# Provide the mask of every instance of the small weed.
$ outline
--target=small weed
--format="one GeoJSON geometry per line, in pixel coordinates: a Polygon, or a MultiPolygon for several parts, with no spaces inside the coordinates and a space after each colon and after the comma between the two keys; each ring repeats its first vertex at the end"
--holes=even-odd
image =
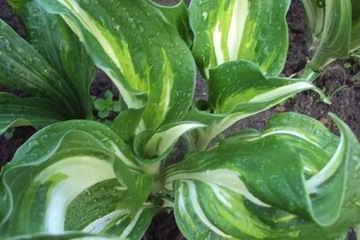
{"type": "Polygon", "coordinates": [[[108,90],[107,90],[104,95],[104,98],[95,98],[93,103],[95,108],[98,112],[97,115],[100,119],[104,119],[108,117],[109,117],[110,113],[113,112],[120,112],[122,107],[121,101],[120,100],[114,101],[114,97],[112,92],[108,90]]]}
{"type": "Polygon", "coordinates": [[[328,95],[328,97],[330,100],[331,102],[333,98],[337,93],[338,93],[343,90],[349,88],[348,85],[344,84],[345,85],[342,85],[337,88],[332,92],[328,95]]]}
{"type": "Polygon", "coordinates": [[[343,63],[345,64],[343,65],[345,69],[349,69],[353,67],[353,64],[352,64],[348,62],[347,63],[343,63]]]}

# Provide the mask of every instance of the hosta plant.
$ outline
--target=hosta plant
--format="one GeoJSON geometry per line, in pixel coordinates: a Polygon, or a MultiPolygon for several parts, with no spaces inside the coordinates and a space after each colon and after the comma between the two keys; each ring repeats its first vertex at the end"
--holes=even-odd
{"type": "MultiPolygon", "coordinates": [[[[280,77],[287,53],[288,39],[285,17],[291,0],[221,0],[192,0],[188,9],[184,2],[172,7],[165,7],[148,0],[92,0],[47,0],[25,1],[11,1],[16,10],[35,3],[42,8],[32,13],[42,18],[42,11],[54,14],[68,25],[84,45],[93,62],[109,76],[119,91],[126,106],[114,121],[110,128],[99,122],[88,120],[71,120],[52,124],[40,130],[18,149],[12,161],[2,168],[0,191],[0,235],[7,239],[141,239],[154,216],[162,211],[173,211],[180,231],[188,239],[343,239],[349,228],[360,223],[359,184],[360,145],[348,126],[334,115],[330,115],[340,131],[340,136],[335,135],[319,122],[309,117],[294,113],[284,113],[273,116],[263,130],[241,130],[226,138],[218,136],[235,122],[265,110],[304,90],[315,90],[327,102],[325,95],[308,80],[280,77]],[[202,74],[209,88],[208,99],[193,103],[197,67],[202,74]],[[180,138],[185,142],[185,157],[174,162],[171,157],[180,138]]],[[[330,31],[347,31],[353,26],[351,21],[343,28],[330,31]]],[[[351,6],[346,11],[339,13],[349,18],[352,10],[351,6]]]]}

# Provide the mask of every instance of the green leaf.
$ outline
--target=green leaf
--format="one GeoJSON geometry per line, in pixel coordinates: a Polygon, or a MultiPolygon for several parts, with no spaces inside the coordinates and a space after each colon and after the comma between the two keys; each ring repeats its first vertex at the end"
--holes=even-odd
{"type": "Polygon", "coordinates": [[[98,112],[98,117],[102,119],[107,118],[109,116],[110,112],[110,110],[106,109],[104,110],[102,110],[98,112]]]}
{"type": "Polygon", "coordinates": [[[325,5],[325,1],[321,0],[322,1],[310,0],[302,0],[303,5],[305,10],[309,31],[313,34],[313,38],[318,37],[320,37],[324,27],[325,15],[324,7],[325,5]]]}
{"type": "Polygon", "coordinates": [[[315,86],[302,80],[287,78],[278,78],[274,77],[266,78],[255,64],[245,61],[239,61],[226,63],[210,71],[209,88],[209,102],[213,109],[214,113],[224,113],[238,111],[243,111],[246,109],[251,108],[255,111],[263,110],[269,105],[274,105],[274,102],[280,102],[296,93],[306,90],[313,89],[323,96],[321,97],[326,98],[315,86]]]}
{"type": "MultiPolygon", "coordinates": [[[[91,109],[86,107],[86,100],[79,97],[85,97],[85,92],[83,95],[76,93],[72,87],[58,74],[38,52],[18,35],[8,26],[4,22],[0,21],[0,45],[2,46],[0,50],[0,83],[11,88],[20,90],[39,98],[39,105],[35,104],[33,108],[36,106],[39,111],[41,106],[45,107],[41,112],[48,112],[44,116],[34,117],[34,112],[32,117],[27,113],[31,119],[24,119],[19,122],[13,124],[32,124],[37,127],[41,127],[54,121],[54,115],[58,119],[81,118],[85,118],[92,115],[91,109]],[[42,123],[35,123],[36,119],[41,119],[42,123]],[[53,105],[52,111],[49,111],[49,104],[53,105]],[[55,114],[55,109],[59,113],[55,114]],[[48,119],[45,117],[51,117],[48,119]]],[[[8,113],[13,115],[9,117],[8,122],[13,122],[19,117],[17,112],[19,107],[13,109],[8,113]]],[[[26,103],[26,99],[24,108],[29,107],[30,102],[26,103]]],[[[18,106],[20,102],[16,100],[18,106]]]]}
{"type": "Polygon", "coordinates": [[[112,107],[112,111],[116,112],[120,112],[122,108],[122,103],[120,99],[119,101],[117,101],[113,102],[112,107]]]}
{"type": "Polygon", "coordinates": [[[190,145],[194,146],[198,149],[205,149],[209,143],[213,138],[236,122],[247,117],[265,110],[283,101],[297,93],[307,90],[316,90],[327,103],[328,101],[322,92],[312,84],[307,81],[287,78],[272,77],[266,78],[255,64],[247,61],[238,61],[225,63],[215,68],[210,70],[209,87],[209,104],[211,108],[207,111],[202,112],[195,109],[187,115],[187,120],[194,120],[202,122],[208,125],[206,128],[197,130],[189,136],[190,145]]]}
{"type": "Polygon", "coordinates": [[[7,2],[14,8],[19,8],[23,6],[29,2],[33,1],[31,0],[8,0],[7,2]]]}
{"type": "Polygon", "coordinates": [[[59,13],[77,34],[85,45],[95,64],[106,72],[116,85],[129,108],[141,108],[146,105],[142,121],[143,126],[139,126],[139,129],[157,129],[160,125],[179,120],[185,115],[191,103],[192,99],[195,80],[195,64],[190,51],[185,43],[178,34],[176,26],[170,24],[156,6],[149,1],[141,0],[135,2],[130,0],[122,1],[120,5],[117,1],[92,1],[90,5],[88,1],[77,2],[65,0],[60,1],[40,0],[41,4],[50,12],[59,13]],[[149,98],[146,104],[142,96],[145,94],[149,98]]]}
{"type": "Polygon", "coordinates": [[[351,35],[350,50],[353,51],[354,51],[360,47],[360,6],[356,0],[353,0],[351,1],[352,5],[352,22],[351,35]]]}
{"type": "Polygon", "coordinates": [[[312,70],[316,72],[329,63],[337,58],[347,58],[350,51],[351,29],[351,0],[338,1],[336,0],[325,0],[321,1],[313,0],[302,0],[303,5],[304,4],[310,28],[313,34],[313,46],[309,48],[314,50],[314,55],[308,65],[312,70]]]}
{"type": "Polygon", "coordinates": [[[107,90],[104,95],[105,97],[105,99],[109,100],[107,99],[112,100],[113,98],[113,93],[109,90],[107,90]]]}
{"type": "Polygon", "coordinates": [[[73,91],[66,81],[61,78],[61,77],[37,51],[19,36],[8,26],[4,22],[0,20],[0,84],[10,87],[10,88],[20,90],[39,98],[53,102],[57,106],[56,110],[66,118],[84,118],[83,111],[80,111],[76,102],[79,102],[79,98],[73,91]]]}
{"type": "Polygon", "coordinates": [[[154,3],[159,9],[167,19],[167,20],[175,26],[176,26],[178,31],[180,35],[186,43],[190,46],[192,45],[193,38],[189,23],[188,9],[184,1],[180,1],[177,5],[171,6],[156,5],[155,1],[154,3]]]}
{"type": "Polygon", "coordinates": [[[94,102],[94,106],[97,110],[101,111],[106,109],[108,108],[108,104],[107,104],[106,100],[102,99],[96,99],[94,102]]]}
{"type": "Polygon", "coordinates": [[[95,66],[87,54],[83,45],[76,36],[64,22],[61,18],[47,13],[42,8],[35,0],[19,8],[15,9],[18,16],[20,16],[24,23],[27,31],[27,38],[30,43],[50,64],[61,76],[67,83],[73,91],[68,93],[74,95],[76,100],[72,104],[78,108],[77,112],[82,114],[83,118],[92,117],[92,106],[90,97],[88,93],[90,85],[94,79],[95,73],[95,66]]]}
{"type": "Polygon", "coordinates": [[[129,209],[132,203],[128,200],[129,196],[128,192],[120,189],[117,179],[110,179],[96,184],[87,189],[75,198],[68,207],[65,222],[65,230],[82,230],[86,232],[96,233],[100,233],[104,231],[104,222],[107,224],[106,229],[107,234],[110,234],[114,236],[120,236],[120,239],[125,239],[125,237],[133,239],[141,239],[144,232],[139,231],[135,229],[146,229],[154,214],[154,206],[149,203],[139,207],[139,209],[129,209]],[[114,209],[113,211],[109,213],[109,208],[114,209]],[[79,211],[79,206],[83,206],[81,211],[79,211]],[[135,214],[131,214],[131,210],[133,210],[135,214]],[[99,219],[99,215],[104,217],[99,219]],[[132,233],[130,236],[126,235],[132,233]]]}
{"type": "Polygon", "coordinates": [[[137,129],[141,121],[144,109],[145,108],[142,108],[138,109],[128,109],[120,113],[114,121],[114,123],[113,130],[126,142],[131,142],[137,134],[138,134],[137,129]]]}
{"type": "Polygon", "coordinates": [[[225,238],[236,239],[332,239],[344,237],[349,227],[360,222],[359,208],[355,200],[360,192],[357,182],[359,171],[360,145],[347,126],[332,114],[331,116],[339,127],[342,135],[340,139],[329,132],[321,123],[302,115],[290,113],[278,115],[272,119],[263,133],[255,131],[245,131],[220,142],[219,146],[205,152],[193,153],[182,162],[167,169],[163,176],[166,190],[175,191],[175,212],[176,220],[184,236],[189,239],[221,239],[225,238]]]}
{"type": "Polygon", "coordinates": [[[86,233],[82,232],[71,232],[61,235],[62,236],[51,234],[44,234],[40,233],[38,234],[24,235],[17,237],[7,238],[10,240],[45,240],[49,239],[60,240],[73,240],[77,239],[100,240],[111,240],[115,238],[107,237],[100,237],[93,234],[86,233]]]}
{"type": "Polygon", "coordinates": [[[150,223],[152,216],[156,213],[153,204],[146,202],[151,190],[153,180],[142,173],[136,161],[127,147],[116,134],[102,124],[88,121],[75,120],[51,125],[41,130],[31,137],[17,152],[13,160],[2,169],[0,195],[3,199],[0,203],[0,233],[5,238],[26,236],[51,235],[64,237],[68,234],[95,234],[99,237],[114,237],[140,239],[150,223]]]}
{"type": "Polygon", "coordinates": [[[14,94],[2,93],[0,91],[0,134],[4,133],[9,127],[26,126],[30,125],[37,128],[41,128],[56,122],[65,120],[64,116],[61,115],[59,110],[55,104],[47,100],[40,98],[30,97],[32,98],[24,98],[13,95],[14,94]]]}
{"type": "Polygon", "coordinates": [[[95,77],[95,72],[96,68],[92,60],[87,53],[83,45],[78,38],[66,24],[62,19],[56,18],[59,26],[60,35],[61,41],[60,47],[61,59],[62,63],[65,73],[64,78],[73,89],[74,89],[76,98],[79,103],[80,107],[80,111],[84,112],[83,114],[84,118],[91,119],[92,117],[92,100],[89,94],[89,90],[92,83],[95,77]]]}
{"type": "Polygon", "coordinates": [[[290,4],[290,0],[272,1],[264,1],[260,0],[252,1],[245,1],[227,0],[221,1],[211,0],[207,1],[199,0],[191,1],[190,10],[190,24],[195,36],[193,50],[192,50],[199,67],[206,79],[209,77],[209,69],[213,68],[225,62],[243,59],[251,61],[259,65],[261,70],[265,75],[272,76],[277,76],[282,70],[286,59],[288,42],[288,33],[285,16],[290,4]]]}

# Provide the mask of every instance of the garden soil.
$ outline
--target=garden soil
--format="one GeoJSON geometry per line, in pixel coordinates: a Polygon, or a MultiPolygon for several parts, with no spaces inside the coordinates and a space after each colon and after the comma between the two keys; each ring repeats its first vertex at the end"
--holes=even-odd
{"type": "MultiPolygon", "coordinates": [[[[292,111],[311,116],[320,121],[333,132],[338,133],[338,131],[328,115],[329,112],[334,113],[347,123],[360,140],[360,64],[351,59],[338,60],[325,68],[318,79],[314,83],[330,97],[332,104],[328,105],[324,103],[320,100],[319,95],[312,91],[303,92],[288,100],[281,104],[253,117],[242,120],[227,131],[227,135],[237,130],[248,128],[263,129],[271,116],[279,112],[283,112],[292,111]]],[[[304,13],[300,0],[294,0],[291,5],[287,18],[289,26],[289,34],[290,40],[288,58],[283,72],[283,76],[296,76],[309,60],[310,54],[307,49],[307,44],[309,40],[309,35],[307,31],[304,13]]],[[[184,239],[176,226],[174,218],[172,214],[162,213],[155,218],[144,238],[146,240],[179,240],[184,239]]],[[[3,136],[0,136],[0,166],[6,164],[13,156],[17,148],[33,134],[37,131],[31,127],[22,127],[16,129],[11,139],[7,139],[3,136]]],[[[16,31],[23,37],[27,37],[19,21],[14,15],[12,10],[5,0],[0,0],[0,18],[7,22],[16,31]]],[[[99,97],[103,96],[104,92],[109,89],[117,94],[116,88],[111,83],[104,73],[98,71],[95,81],[91,88],[91,94],[99,97]]],[[[200,76],[197,82],[197,89],[195,95],[195,99],[206,99],[207,93],[206,86],[200,76]]],[[[350,230],[347,240],[355,240],[356,238],[354,231],[350,230]]],[[[178,1],[172,0],[159,0],[157,1],[166,4],[174,4],[178,1]]],[[[0,91],[7,91],[8,89],[0,85],[0,91]]],[[[22,96],[22,93],[17,93],[22,96]]]]}

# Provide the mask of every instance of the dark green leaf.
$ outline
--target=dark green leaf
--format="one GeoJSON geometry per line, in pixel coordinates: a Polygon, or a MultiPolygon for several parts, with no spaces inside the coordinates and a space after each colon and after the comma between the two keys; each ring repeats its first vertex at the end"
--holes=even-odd
{"type": "Polygon", "coordinates": [[[33,1],[20,8],[16,8],[16,12],[21,18],[25,24],[27,32],[27,39],[31,44],[50,64],[61,76],[71,88],[72,92],[68,92],[69,97],[73,97],[77,101],[72,102],[73,106],[78,108],[78,114],[82,114],[83,118],[91,117],[91,101],[88,92],[95,75],[95,68],[93,63],[87,54],[82,44],[77,37],[64,22],[61,18],[51,14],[46,13],[36,1],[33,1]]]}
{"type": "Polygon", "coordinates": [[[352,22],[351,37],[350,50],[353,51],[359,48],[360,46],[360,4],[355,0],[353,0],[351,1],[352,5],[352,22]]]}
{"type": "Polygon", "coordinates": [[[44,99],[31,97],[32,98],[23,98],[16,96],[12,94],[4,93],[0,93],[0,133],[4,133],[9,127],[24,126],[30,125],[37,128],[41,128],[56,122],[64,120],[66,119],[61,115],[59,110],[55,104],[49,101],[44,99]]]}
{"type": "Polygon", "coordinates": [[[176,26],[179,33],[185,42],[190,46],[192,45],[193,39],[192,33],[189,24],[189,16],[187,7],[184,1],[180,1],[177,5],[173,6],[167,6],[157,5],[157,6],[161,12],[162,10],[162,12],[169,22],[176,26]]]}

